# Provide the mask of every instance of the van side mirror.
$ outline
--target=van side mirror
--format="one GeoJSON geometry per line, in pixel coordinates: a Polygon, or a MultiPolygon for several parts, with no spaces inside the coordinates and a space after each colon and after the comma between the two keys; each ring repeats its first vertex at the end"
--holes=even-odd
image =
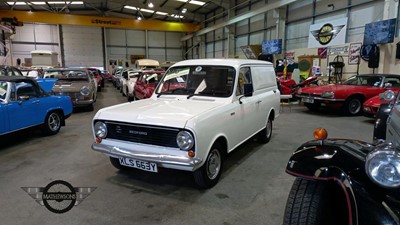
{"type": "Polygon", "coordinates": [[[245,84],[244,85],[244,95],[245,97],[249,97],[252,96],[253,92],[253,87],[252,83],[247,83],[245,84]]]}

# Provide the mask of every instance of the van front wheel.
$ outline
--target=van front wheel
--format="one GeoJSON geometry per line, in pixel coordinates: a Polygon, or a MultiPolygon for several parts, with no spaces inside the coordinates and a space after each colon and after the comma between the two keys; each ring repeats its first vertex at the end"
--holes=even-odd
{"type": "Polygon", "coordinates": [[[203,166],[195,171],[194,172],[194,180],[197,186],[203,189],[210,188],[216,185],[220,177],[222,170],[223,159],[222,156],[222,149],[220,145],[218,144],[214,144],[209,153],[207,157],[206,161],[203,166]]]}

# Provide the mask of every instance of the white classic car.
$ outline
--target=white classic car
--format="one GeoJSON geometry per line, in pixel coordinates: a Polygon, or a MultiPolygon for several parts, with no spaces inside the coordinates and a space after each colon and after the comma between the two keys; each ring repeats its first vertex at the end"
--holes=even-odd
{"type": "Polygon", "coordinates": [[[260,142],[267,143],[271,137],[273,120],[279,115],[280,95],[277,85],[273,65],[268,62],[256,60],[232,59],[199,59],[179,62],[170,67],[158,84],[153,94],[150,98],[104,108],[98,111],[93,120],[93,132],[95,141],[92,145],[92,149],[110,156],[111,163],[118,169],[132,167],[152,172],[158,172],[159,167],[171,168],[193,172],[196,184],[202,188],[210,188],[218,182],[222,169],[224,156],[255,135],[260,142]]]}
{"type": "Polygon", "coordinates": [[[140,74],[140,71],[142,70],[133,69],[129,69],[131,70],[126,70],[122,72],[122,95],[127,97],[128,101],[129,101],[133,100],[133,96],[134,88],[136,81],[140,74]]]}

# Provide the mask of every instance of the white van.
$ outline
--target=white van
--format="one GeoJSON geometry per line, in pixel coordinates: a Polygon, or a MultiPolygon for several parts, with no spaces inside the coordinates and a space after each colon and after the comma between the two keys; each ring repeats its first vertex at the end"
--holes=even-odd
{"type": "Polygon", "coordinates": [[[256,60],[228,59],[197,59],[178,62],[169,68],[155,89],[151,98],[113,106],[99,110],[93,120],[93,131],[95,142],[92,146],[93,150],[101,152],[109,156],[112,164],[119,169],[131,167],[151,172],[158,172],[158,167],[163,167],[189,171],[193,172],[196,184],[202,188],[210,188],[218,182],[221,173],[225,155],[247,140],[255,136],[261,143],[268,143],[272,135],[272,122],[279,115],[280,95],[277,85],[273,65],[268,62],[256,60]]]}
{"type": "Polygon", "coordinates": [[[45,69],[53,67],[58,66],[58,53],[53,51],[43,50],[33,50],[35,51],[31,51],[32,63],[32,68],[40,68],[45,69]]]}

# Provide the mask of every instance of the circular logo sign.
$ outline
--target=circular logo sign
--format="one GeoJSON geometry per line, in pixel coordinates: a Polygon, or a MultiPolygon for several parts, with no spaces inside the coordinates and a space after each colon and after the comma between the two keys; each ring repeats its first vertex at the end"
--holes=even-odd
{"type": "Polygon", "coordinates": [[[195,71],[198,72],[202,71],[202,67],[200,66],[199,66],[195,68],[195,71]]]}
{"type": "Polygon", "coordinates": [[[320,29],[318,33],[318,40],[321,45],[325,45],[329,43],[333,38],[334,35],[333,30],[333,25],[328,23],[329,24],[324,24],[320,29]]]}
{"type": "Polygon", "coordinates": [[[54,213],[60,213],[58,214],[64,213],[72,209],[75,204],[76,200],[76,192],[73,186],[67,182],[62,180],[55,180],[47,185],[44,189],[42,195],[42,199],[45,207],[50,211],[54,213]]]}

